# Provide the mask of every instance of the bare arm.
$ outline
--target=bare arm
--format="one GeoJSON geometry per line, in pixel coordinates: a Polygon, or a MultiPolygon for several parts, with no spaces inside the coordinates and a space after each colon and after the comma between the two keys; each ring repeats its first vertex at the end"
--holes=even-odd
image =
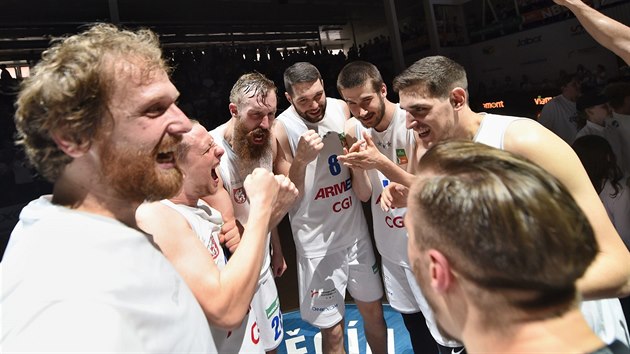
{"type": "Polygon", "coordinates": [[[240,325],[249,308],[258,280],[258,276],[262,266],[269,220],[271,212],[267,206],[274,201],[278,188],[278,183],[270,172],[257,168],[244,182],[252,207],[242,241],[224,268],[220,272],[209,252],[199,240],[185,219],[173,209],[160,203],[143,204],[136,212],[139,226],[146,232],[152,235],[166,257],[185,280],[202,307],[210,325],[231,330],[240,325]]]}
{"type": "MultiPolygon", "coordinates": [[[[366,202],[370,199],[372,192],[372,187],[366,170],[357,166],[345,165],[350,168],[352,181],[352,186],[357,196],[362,202],[366,202]]],[[[358,151],[362,143],[357,141],[356,132],[356,124],[360,124],[354,119],[346,120],[345,129],[346,145],[351,147],[349,151],[344,147],[344,153],[347,155],[351,151],[358,151]]],[[[343,163],[344,156],[338,156],[338,160],[343,163]]]]}
{"type": "Polygon", "coordinates": [[[578,158],[570,147],[554,134],[533,121],[516,121],[511,125],[506,133],[505,142],[505,149],[523,156],[538,164],[561,181],[567,188],[586,215],[594,230],[600,252],[585,274],[578,283],[578,287],[586,298],[620,297],[630,293],[630,259],[630,254],[626,248],[611,222],[601,201],[578,158]]]}
{"type": "MultiPolygon", "coordinates": [[[[280,191],[273,208],[270,224],[270,228],[272,231],[272,243],[273,241],[273,229],[278,225],[298,198],[299,189],[297,187],[294,191],[287,193],[280,191]]],[[[287,155],[277,139],[273,139],[275,140],[273,167],[273,171],[275,174],[289,176],[290,164],[287,159],[287,155]]]]}
{"type": "Polygon", "coordinates": [[[280,236],[277,227],[274,227],[271,231],[271,244],[272,248],[271,263],[272,270],[274,277],[281,277],[287,268],[287,265],[284,257],[280,240],[280,236]]]}
{"type": "Polygon", "coordinates": [[[311,130],[306,131],[300,138],[295,156],[292,157],[287,134],[283,124],[280,122],[274,126],[274,132],[279,144],[279,150],[284,154],[284,158],[288,163],[283,170],[279,172],[288,176],[295,185],[299,192],[298,199],[302,198],[304,194],[304,181],[307,165],[316,158],[323,147],[322,138],[315,131],[311,130]],[[286,168],[288,165],[288,171],[286,168]]]}
{"type": "Polygon", "coordinates": [[[620,57],[628,64],[630,64],[630,27],[619,22],[604,15],[586,4],[581,0],[554,0],[555,3],[566,7],[576,16],[578,20],[590,35],[603,46],[610,50],[620,57]]]}

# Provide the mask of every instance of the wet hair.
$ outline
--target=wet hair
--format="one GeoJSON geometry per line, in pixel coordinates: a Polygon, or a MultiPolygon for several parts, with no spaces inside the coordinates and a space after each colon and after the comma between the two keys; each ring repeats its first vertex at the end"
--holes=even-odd
{"type": "Polygon", "coordinates": [[[576,296],[575,283],[584,273],[596,255],[598,249],[593,231],[585,215],[564,186],[554,177],[536,165],[511,153],[469,141],[451,141],[436,144],[420,159],[421,175],[413,185],[409,198],[409,205],[416,205],[421,222],[417,223],[413,231],[416,243],[423,249],[436,249],[443,253],[458,273],[488,293],[500,293],[512,307],[524,309],[542,308],[572,303],[576,296]]]}
{"type": "Polygon", "coordinates": [[[313,65],[307,62],[297,62],[286,69],[283,76],[284,80],[284,85],[286,90],[290,95],[294,95],[293,89],[293,85],[299,83],[307,83],[314,82],[318,80],[322,80],[321,74],[317,68],[313,65]]]}
{"type": "Polygon", "coordinates": [[[43,177],[52,182],[56,181],[66,165],[73,160],[60,149],[52,138],[54,133],[79,145],[89,146],[102,132],[104,126],[112,123],[108,108],[109,97],[116,83],[112,64],[119,60],[124,59],[140,64],[144,77],[155,71],[162,70],[169,73],[169,69],[162,57],[158,38],[152,31],[145,29],[134,31],[124,30],[110,24],[96,24],[84,32],[54,41],[51,47],[42,53],[42,59],[33,69],[30,76],[24,81],[16,103],[15,121],[18,132],[17,144],[23,146],[30,161],[43,177]]]}
{"type": "Polygon", "coordinates": [[[430,56],[419,60],[406,69],[394,79],[393,84],[394,91],[399,93],[410,88],[418,88],[427,92],[430,96],[443,99],[448,97],[453,88],[460,87],[467,90],[468,84],[465,69],[458,63],[444,56],[430,56]]]}
{"type": "Polygon", "coordinates": [[[258,72],[252,72],[240,76],[230,91],[230,102],[240,107],[245,100],[245,98],[250,98],[255,97],[259,103],[266,105],[265,100],[270,92],[276,92],[277,90],[275,83],[264,75],[258,72]]]}
{"type": "Polygon", "coordinates": [[[575,151],[586,171],[595,189],[599,194],[603,189],[606,181],[610,182],[615,192],[609,196],[616,197],[621,188],[620,180],[624,177],[621,169],[617,164],[615,155],[609,143],[605,138],[595,135],[586,135],[577,139],[573,142],[572,147],[575,151]]]}
{"type": "Polygon", "coordinates": [[[376,66],[368,62],[362,61],[354,61],[344,66],[340,72],[337,79],[337,88],[340,93],[344,89],[359,87],[369,82],[375,92],[379,92],[384,82],[380,73],[376,66]]]}

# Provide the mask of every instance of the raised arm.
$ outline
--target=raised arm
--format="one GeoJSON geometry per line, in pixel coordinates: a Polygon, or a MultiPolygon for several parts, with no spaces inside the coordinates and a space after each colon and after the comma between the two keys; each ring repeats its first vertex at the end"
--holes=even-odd
{"type": "Polygon", "coordinates": [[[302,198],[304,194],[304,181],[307,165],[316,158],[319,153],[323,148],[322,138],[313,130],[306,131],[300,138],[295,156],[292,156],[287,134],[283,124],[279,121],[274,127],[274,133],[279,145],[279,151],[284,155],[284,159],[288,163],[278,172],[288,176],[295,185],[299,192],[298,199],[302,198]]]}
{"type": "Polygon", "coordinates": [[[576,17],[581,24],[592,37],[603,46],[610,50],[623,59],[626,63],[630,65],[630,27],[606,16],[586,4],[581,0],[554,0],[555,3],[567,7],[576,17]]]}
{"type": "MultiPolygon", "coordinates": [[[[343,164],[350,168],[352,182],[352,186],[357,196],[362,202],[366,202],[370,199],[372,192],[372,187],[366,170],[358,166],[354,166],[350,164],[343,164]]],[[[361,150],[362,146],[364,147],[364,141],[358,141],[356,134],[356,125],[358,122],[354,119],[346,120],[345,130],[346,145],[350,147],[350,149],[344,148],[345,155],[352,154],[361,150]]],[[[338,160],[343,163],[344,156],[338,156],[338,160]]]]}
{"type": "Polygon", "coordinates": [[[240,325],[249,308],[258,280],[258,276],[262,267],[266,238],[271,211],[268,206],[274,202],[280,184],[269,171],[257,169],[243,182],[250,200],[251,208],[247,226],[240,244],[224,268],[219,270],[208,251],[199,240],[186,220],[175,210],[161,203],[143,204],[136,213],[139,226],[152,236],[166,257],[185,280],[202,307],[210,325],[226,329],[232,329],[240,325]]]}
{"type": "Polygon", "coordinates": [[[572,148],[554,134],[535,122],[522,120],[512,123],[505,135],[505,149],[521,155],[538,164],[561,181],[567,188],[586,215],[594,230],[600,251],[598,255],[578,284],[580,290],[587,299],[624,296],[630,294],[630,254],[626,248],[611,222],[601,201],[593,187],[584,168],[572,148]]]}

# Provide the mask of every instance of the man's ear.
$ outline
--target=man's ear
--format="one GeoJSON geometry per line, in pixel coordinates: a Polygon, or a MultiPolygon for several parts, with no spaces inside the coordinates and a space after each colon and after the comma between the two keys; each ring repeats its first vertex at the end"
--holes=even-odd
{"type": "Polygon", "coordinates": [[[236,104],[232,103],[230,103],[229,106],[229,110],[231,114],[232,117],[237,117],[238,115],[238,108],[236,104]]]}
{"type": "Polygon", "coordinates": [[[449,98],[453,107],[457,110],[459,110],[465,106],[466,102],[467,95],[466,90],[460,87],[457,87],[452,90],[451,91],[450,96],[449,98]]]}
{"type": "Polygon", "coordinates": [[[62,151],[70,157],[77,158],[81,156],[89,150],[90,144],[88,140],[83,142],[78,139],[71,137],[66,133],[62,133],[58,131],[51,132],[51,135],[53,140],[62,151]]]}
{"type": "Polygon", "coordinates": [[[446,292],[453,284],[454,278],[454,274],[452,273],[452,269],[448,260],[440,251],[431,248],[428,252],[430,263],[430,279],[432,288],[437,292],[440,293],[446,292]]]}
{"type": "Polygon", "coordinates": [[[292,103],[293,105],[292,99],[289,93],[285,91],[285,97],[291,105],[292,103]]]}
{"type": "Polygon", "coordinates": [[[386,97],[387,95],[387,87],[385,83],[383,83],[380,90],[380,93],[382,97],[386,97]]]}

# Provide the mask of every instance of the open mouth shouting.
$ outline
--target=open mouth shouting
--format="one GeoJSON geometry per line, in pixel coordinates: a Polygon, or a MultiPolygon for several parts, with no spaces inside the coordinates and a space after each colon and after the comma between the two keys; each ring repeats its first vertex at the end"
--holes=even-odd
{"type": "Polygon", "coordinates": [[[215,186],[217,186],[219,182],[219,178],[216,169],[219,166],[215,166],[215,167],[211,169],[211,175],[212,181],[215,186]]]}
{"type": "Polygon", "coordinates": [[[261,145],[265,143],[268,139],[268,137],[269,133],[265,130],[261,129],[257,129],[251,132],[252,141],[254,144],[261,145]]]}

